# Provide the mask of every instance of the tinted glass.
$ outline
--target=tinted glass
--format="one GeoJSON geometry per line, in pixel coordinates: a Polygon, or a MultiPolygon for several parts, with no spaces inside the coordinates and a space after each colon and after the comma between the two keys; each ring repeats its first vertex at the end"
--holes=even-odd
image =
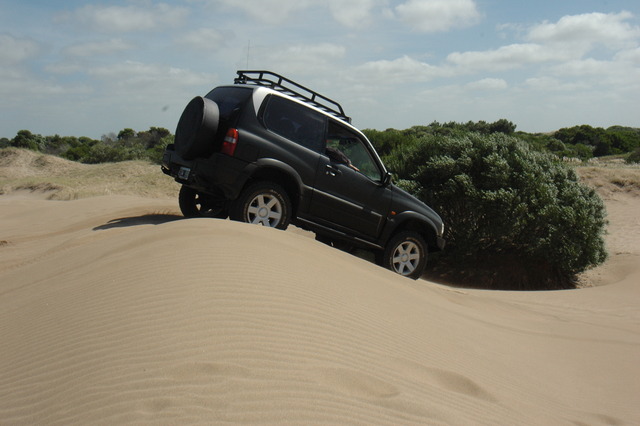
{"type": "Polygon", "coordinates": [[[297,103],[281,97],[271,95],[268,100],[265,108],[262,114],[262,119],[264,124],[267,128],[275,133],[299,144],[316,152],[321,152],[324,148],[324,139],[326,123],[325,116],[304,106],[297,103]]]}
{"type": "Polygon", "coordinates": [[[219,108],[220,116],[223,120],[228,120],[239,111],[242,106],[252,94],[252,89],[229,87],[220,87],[211,91],[206,97],[216,102],[219,108]]]}
{"type": "Polygon", "coordinates": [[[380,169],[364,142],[358,134],[345,127],[341,126],[330,120],[327,141],[327,155],[334,160],[347,165],[375,181],[380,181],[383,177],[380,169]]]}

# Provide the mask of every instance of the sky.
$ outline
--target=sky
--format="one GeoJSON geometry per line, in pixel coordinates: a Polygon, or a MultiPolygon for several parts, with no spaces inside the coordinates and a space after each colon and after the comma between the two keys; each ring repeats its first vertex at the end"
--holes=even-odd
{"type": "Polygon", "coordinates": [[[277,72],[341,103],[356,127],[380,130],[441,122],[494,121],[505,118],[525,132],[546,132],[581,124],[603,127],[614,125],[640,127],[640,0],[137,0],[100,1],[0,0],[0,137],[13,138],[22,128],[38,134],[100,138],[130,127],[138,132],[161,126],[174,132],[181,112],[190,99],[223,84],[232,84],[237,69],[261,69],[277,72]]]}

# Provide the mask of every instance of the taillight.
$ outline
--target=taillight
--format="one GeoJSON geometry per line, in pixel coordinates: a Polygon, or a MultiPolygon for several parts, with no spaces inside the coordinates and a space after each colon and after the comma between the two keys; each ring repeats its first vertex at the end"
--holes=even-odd
{"type": "Polygon", "coordinates": [[[238,130],[234,128],[230,128],[226,134],[222,145],[221,152],[229,155],[233,156],[237,146],[238,138],[238,130]]]}

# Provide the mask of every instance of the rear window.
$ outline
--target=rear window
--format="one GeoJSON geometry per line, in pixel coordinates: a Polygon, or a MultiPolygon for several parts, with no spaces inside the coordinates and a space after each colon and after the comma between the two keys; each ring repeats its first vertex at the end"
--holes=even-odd
{"type": "Polygon", "coordinates": [[[216,102],[218,106],[221,119],[228,121],[235,116],[240,109],[251,95],[253,91],[249,88],[233,87],[219,87],[211,91],[206,97],[216,102]]]}
{"type": "Polygon", "coordinates": [[[266,102],[266,106],[262,112],[262,120],[266,128],[275,133],[316,152],[323,152],[325,143],[325,132],[327,120],[325,116],[311,109],[283,97],[271,95],[266,102]]]}

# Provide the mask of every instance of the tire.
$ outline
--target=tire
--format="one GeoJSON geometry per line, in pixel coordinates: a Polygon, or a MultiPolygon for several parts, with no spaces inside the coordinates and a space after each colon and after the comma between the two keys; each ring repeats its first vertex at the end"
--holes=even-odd
{"type": "Polygon", "coordinates": [[[199,192],[192,188],[182,185],[179,195],[179,203],[180,209],[184,216],[188,218],[202,217],[213,218],[218,218],[222,219],[226,218],[228,214],[223,202],[219,200],[216,200],[210,196],[199,192]]]}
{"type": "Polygon", "coordinates": [[[279,185],[275,183],[267,181],[262,181],[250,185],[244,189],[238,198],[233,204],[231,210],[231,219],[237,221],[258,224],[279,229],[285,230],[290,223],[292,210],[290,198],[284,189],[279,185]]]}
{"type": "Polygon", "coordinates": [[[426,266],[428,254],[428,247],[423,237],[418,233],[411,231],[401,231],[390,239],[382,254],[381,265],[403,276],[413,279],[418,279],[423,273],[426,266]]]}
{"type": "Polygon", "coordinates": [[[217,104],[213,101],[209,99],[201,97],[196,97],[189,102],[182,113],[177,126],[174,140],[175,144],[175,149],[179,156],[186,160],[190,160],[199,157],[207,156],[212,152],[214,145],[214,140],[219,124],[219,109],[217,104]]]}

